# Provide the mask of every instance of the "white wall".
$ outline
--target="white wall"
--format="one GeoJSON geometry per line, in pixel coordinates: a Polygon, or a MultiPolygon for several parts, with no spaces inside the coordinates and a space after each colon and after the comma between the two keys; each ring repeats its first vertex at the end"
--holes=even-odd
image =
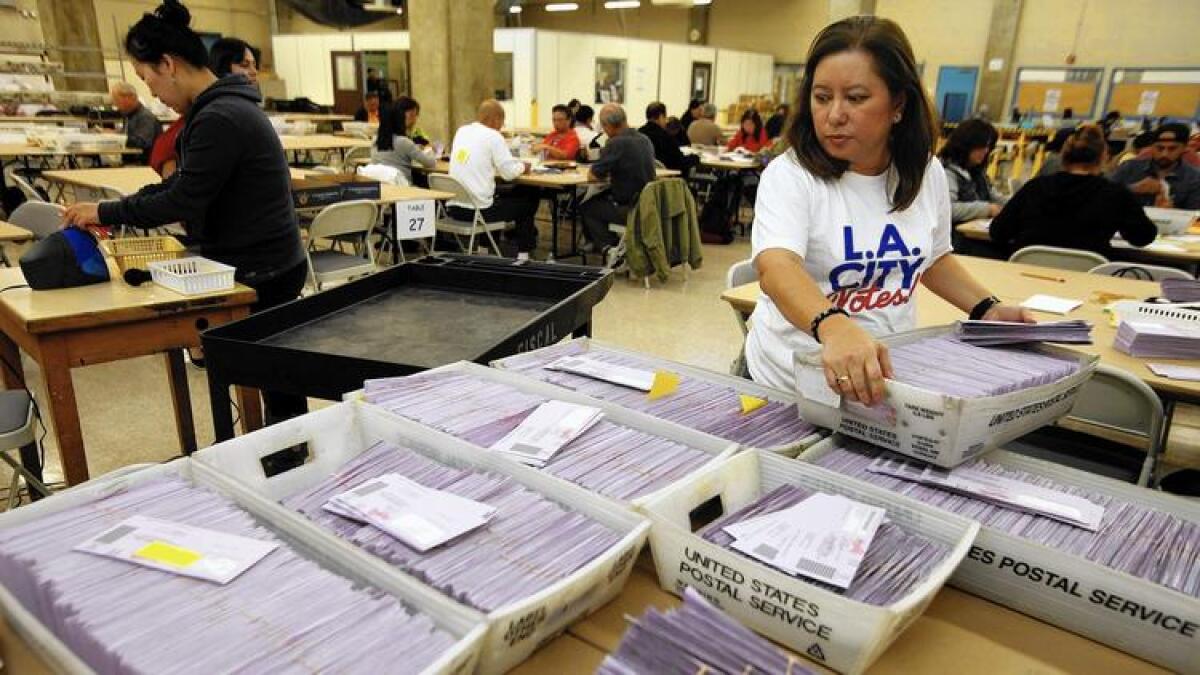
{"type": "Polygon", "coordinates": [[[774,60],[771,55],[722,49],[718,49],[716,61],[712,102],[719,107],[718,121],[736,124],[737,120],[724,120],[725,109],[728,105],[736,103],[741,95],[770,95],[773,89],[773,80],[774,60]]]}
{"type": "MultiPolygon", "coordinates": [[[[710,63],[714,68],[714,77],[717,55],[717,49],[670,43],[663,43],[661,49],[660,83],[659,92],[660,99],[667,107],[668,115],[682,116],[691,97],[692,88],[690,80],[693,62],[710,63]]],[[[710,82],[710,91],[715,93],[714,82],[710,82]]]]}
{"type": "MultiPolygon", "coordinates": [[[[768,54],[716,49],[636,39],[529,29],[496,29],[493,38],[494,52],[513,54],[513,101],[504,102],[508,127],[551,127],[551,106],[576,98],[594,107],[595,59],[600,58],[623,59],[626,63],[625,104],[632,125],[641,126],[646,105],[661,99],[671,115],[682,115],[690,94],[690,75],[693,60],[714,64],[713,102],[722,108],[736,101],[741,94],[763,94],[771,92],[774,58],[768,54]]],[[[277,35],[273,39],[277,76],[286,82],[288,98],[304,96],[324,105],[332,105],[333,93],[330,52],[344,50],[409,50],[409,33],[401,31],[324,34],[277,35]]]]}

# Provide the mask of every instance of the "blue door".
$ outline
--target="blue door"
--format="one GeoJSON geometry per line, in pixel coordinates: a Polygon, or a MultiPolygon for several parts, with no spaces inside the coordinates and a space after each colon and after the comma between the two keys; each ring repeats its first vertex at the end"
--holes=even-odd
{"type": "Polygon", "coordinates": [[[942,66],[939,70],[935,101],[939,114],[944,122],[958,122],[969,117],[972,110],[979,67],[942,66]]]}

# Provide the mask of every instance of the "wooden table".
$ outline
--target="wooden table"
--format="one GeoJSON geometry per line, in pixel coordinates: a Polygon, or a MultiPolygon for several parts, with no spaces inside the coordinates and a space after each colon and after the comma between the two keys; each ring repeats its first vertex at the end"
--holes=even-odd
{"type": "Polygon", "coordinates": [[[4,115],[0,117],[0,123],[5,124],[52,124],[56,125],[71,124],[86,124],[90,121],[85,117],[81,117],[68,115],[53,115],[37,116],[15,115],[4,115]]]}
{"type": "MultiPolygon", "coordinates": [[[[1140,248],[1133,246],[1118,236],[1110,242],[1115,252],[1126,257],[1186,266],[1195,271],[1200,265],[1200,232],[1193,227],[1193,233],[1181,235],[1168,235],[1160,236],[1148,246],[1140,248]]],[[[979,241],[990,241],[989,225],[990,219],[978,219],[959,224],[955,228],[958,233],[968,239],[979,241]]]]}
{"type": "MultiPolygon", "coordinates": [[[[87,479],[89,475],[70,368],[162,353],[166,361],[181,449],[187,454],[197,449],[182,349],[200,346],[199,331],[244,317],[257,296],[253,290],[239,284],[233,290],[189,297],[149,283],[136,288],[125,284],[110,266],[114,281],[75,288],[37,291],[21,286],[26,282],[20,269],[0,269],[0,356],[4,363],[3,381],[8,389],[25,387],[20,354],[22,350],[40,365],[50,403],[41,408],[50,411],[67,484],[76,484],[87,479]]],[[[261,425],[261,409],[255,392],[239,389],[239,402],[248,430],[261,425]]]]}
{"type": "MultiPolygon", "coordinates": [[[[1159,283],[1054,269],[966,256],[957,257],[975,277],[1007,304],[1018,304],[1034,294],[1041,293],[1084,301],[1082,305],[1066,317],[1084,319],[1093,323],[1093,345],[1062,345],[1069,349],[1099,356],[1102,362],[1126,371],[1142,380],[1165,398],[1189,402],[1200,402],[1200,383],[1169,379],[1153,374],[1145,365],[1147,361],[1196,365],[1198,360],[1140,359],[1116,350],[1112,346],[1116,331],[1102,309],[1114,299],[1142,299],[1161,294],[1159,283]],[[1026,275],[1058,277],[1062,282],[1048,281],[1026,275]],[[1109,299],[1099,294],[1123,297],[1109,299]]],[[[947,325],[963,318],[963,313],[935,295],[924,286],[920,286],[916,297],[919,326],[947,325]]],[[[760,292],[756,282],[723,291],[721,298],[739,312],[750,313],[755,308],[760,292]]],[[[1038,313],[1038,320],[1057,320],[1063,316],[1038,313]]]]}
{"type": "MultiPolygon", "coordinates": [[[[928,609],[891,645],[867,672],[872,675],[911,675],[915,673],[1121,673],[1125,675],[1167,672],[1129,655],[947,586],[937,595],[928,609]]],[[[640,617],[651,607],[665,609],[677,607],[682,601],[660,588],[648,556],[641,557],[622,593],[612,602],[569,627],[563,635],[545,646],[511,673],[515,675],[550,675],[593,672],[604,656],[615,650],[629,625],[627,617],[640,617]]],[[[798,663],[823,674],[832,672],[803,657],[798,663]]]]}
{"type": "Polygon", "coordinates": [[[367,139],[338,136],[330,134],[315,134],[311,135],[280,135],[281,142],[285,152],[303,152],[329,150],[337,150],[344,151],[351,148],[371,146],[372,141],[367,139]]]}
{"type": "MultiPolygon", "coordinates": [[[[146,185],[160,182],[160,176],[148,167],[123,167],[116,168],[43,171],[42,175],[49,181],[65,185],[95,189],[111,189],[123,195],[135,193],[146,185]]],[[[402,201],[410,201],[428,199],[441,200],[453,197],[451,193],[406,186],[383,184],[381,188],[380,204],[390,204],[402,201]]],[[[310,171],[292,168],[291,173],[293,179],[300,179],[317,175],[310,171]]]]}
{"type": "Polygon", "coordinates": [[[33,233],[25,228],[0,220],[0,242],[21,242],[33,239],[33,233]]]}
{"type": "Polygon", "coordinates": [[[72,151],[53,149],[24,143],[22,144],[0,144],[0,163],[7,161],[19,161],[29,168],[32,159],[41,159],[43,166],[47,165],[47,160],[54,158],[65,160],[67,165],[77,169],[79,157],[95,157],[113,155],[141,155],[142,151],[135,148],[127,148],[99,151],[72,151]]]}
{"type": "Polygon", "coordinates": [[[764,167],[761,161],[737,161],[718,158],[708,158],[701,156],[701,160],[700,165],[707,168],[723,171],[750,171],[761,172],[764,167]]]}
{"type": "Polygon", "coordinates": [[[267,116],[274,118],[282,119],[289,122],[300,121],[323,122],[340,122],[355,121],[352,115],[322,113],[272,113],[267,116]]]}
{"type": "MultiPolygon", "coordinates": [[[[0,220],[0,244],[5,243],[16,243],[28,241],[34,238],[33,233],[25,228],[0,220]]],[[[6,266],[12,266],[5,249],[0,246],[0,263],[6,266]]]]}

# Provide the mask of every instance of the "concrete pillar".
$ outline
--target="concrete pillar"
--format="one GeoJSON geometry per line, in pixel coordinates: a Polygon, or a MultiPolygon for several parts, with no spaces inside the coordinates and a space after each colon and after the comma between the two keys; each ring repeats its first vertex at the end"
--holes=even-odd
{"type": "MultiPolygon", "coordinates": [[[[98,51],[49,50],[49,59],[62,61],[67,72],[89,73],[103,75],[105,71],[103,55],[98,50],[101,44],[96,12],[92,0],[38,0],[38,10],[41,20],[45,43],[61,47],[92,47],[98,51]]],[[[107,91],[108,85],[104,77],[61,77],[55,76],[56,89],[75,91],[107,91]]]]}
{"type": "Polygon", "coordinates": [[[994,0],[990,27],[980,81],[977,106],[987,105],[991,119],[995,122],[1006,122],[1010,117],[1005,105],[1008,93],[1010,77],[1015,68],[1013,62],[1023,0],[994,0]]]}
{"type": "Polygon", "coordinates": [[[476,109],[482,100],[493,95],[493,31],[495,20],[493,0],[422,0],[409,3],[410,51],[412,94],[421,105],[420,127],[429,135],[448,144],[455,129],[475,118],[476,109]]]}
{"type": "Polygon", "coordinates": [[[828,23],[833,23],[846,18],[863,15],[874,15],[876,8],[876,0],[829,0],[828,4],[829,12],[828,23]]]}

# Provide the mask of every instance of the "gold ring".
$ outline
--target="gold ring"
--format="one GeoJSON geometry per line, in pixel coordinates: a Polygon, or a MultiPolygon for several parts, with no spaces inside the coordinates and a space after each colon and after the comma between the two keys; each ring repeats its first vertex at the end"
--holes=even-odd
{"type": "Polygon", "coordinates": [[[851,381],[851,377],[848,375],[844,375],[836,377],[836,381],[840,383],[845,382],[851,381]]]}

